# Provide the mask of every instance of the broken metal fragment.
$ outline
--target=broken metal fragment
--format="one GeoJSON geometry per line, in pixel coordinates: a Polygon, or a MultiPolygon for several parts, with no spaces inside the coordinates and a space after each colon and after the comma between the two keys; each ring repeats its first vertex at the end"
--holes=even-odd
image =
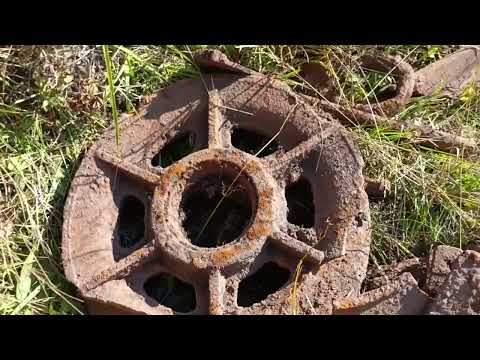
{"type": "MultiPolygon", "coordinates": [[[[456,153],[463,150],[469,152],[475,149],[477,145],[477,140],[435,129],[429,126],[417,126],[390,118],[400,111],[403,106],[409,101],[414,92],[414,86],[421,87],[422,82],[432,82],[441,71],[439,65],[431,64],[431,68],[414,73],[412,67],[400,58],[388,56],[384,57],[363,56],[359,60],[361,66],[391,74],[396,77],[397,85],[395,91],[391,97],[378,102],[372,102],[364,104],[347,104],[338,100],[332,101],[333,95],[328,98],[324,96],[319,99],[312,98],[308,101],[315,107],[331,114],[345,126],[351,126],[360,125],[369,127],[386,126],[401,131],[409,131],[412,136],[412,144],[439,149],[447,152],[456,153]]],[[[304,65],[310,71],[309,75],[318,90],[323,94],[335,94],[335,86],[324,70],[312,65],[308,67],[304,65]],[[321,83],[321,79],[325,79],[326,83],[321,83]]],[[[480,80],[480,61],[477,49],[465,49],[471,51],[454,61],[463,61],[469,64],[463,71],[474,74],[480,80]],[[476,60],[471,60],[473,55],[476,60]],[[470,63],[475,62],[475,67],[470,63]]],[[[310,95],[303,95],[309,99],[310,95]]]]}
{"type": "Polygon", "coordinates": [[[260,74],[237,63],[230,61],[227,56],[218,50],[214,49],[206,49],[198,52],[194,54],[194,60],[198,67],[203,70],[207,72],[228,72],[241,74],[246,75],[251,75],[260,74]]]}
{"type": "Polygon", "coordinates": [[[422,314],[427,304],[429,299],[428,295],[419,288],[415,279],[410,273],[402,273],[399,278],[382,287],[365,293],[355,298],[347,298],[340,300],[334,302],[334,309],[333,314],[340,315],[409,315],[422,314]]]}
{"type": "Polygon", "coordinates": [[[462,250],[454,247],[444,245],[440,245],[432,250],[432,251],[428,258],[427,265],[427,273],[425,287],[426,291],[433,296],[437,295],[440,288],[442,286],[451,270],[452,265],[458,257],[462,254],[462,250]]]}
{"type": "Polygon", "coordinates": [[[438,295],[429,307],[428,314],[437,315],[437,314],[452,315],[480,315],[480,253],[467,250],[464,254],[460,255],[457,259],[440,290],[438,295]]]}
{"type": "Polygon", "coordinates": [[[426,96],[436,93],[440,96],[452,97],[456,97],[460,96],[463,90],[467,85],[472,84],[480,85],[480,49],[472,47],[463,49],[445,57],[415,72],[415,82],[414,95],[419,96],[426,96]]]}
{"type": "Polygon", "coordinates": [[[373,103],[357,104],[350,105],[357,110],[383,116],[390,116],[396,113],[408,102],[412,95],[415,82],[414,72],[411,66],[398,56],[376,56],[364,55],[359,60],[360,66],[373,70],[380,71],[393,76],[396,80],[396,85],[395,90],[391,96],[381,101],[373,103]]]}
{"type": "Polygon", "coordinates": [[[426,262],[424,258],[411,258],[395,264],[382,266],[377,269],[373,269],[369,272],[368,277],[364,283],[364,287],[366,291],[372,290],[386,285],[397,278],[404,273],[410,273],[415,279],[422,289],[425,282],[426,274],[426,262]]]}

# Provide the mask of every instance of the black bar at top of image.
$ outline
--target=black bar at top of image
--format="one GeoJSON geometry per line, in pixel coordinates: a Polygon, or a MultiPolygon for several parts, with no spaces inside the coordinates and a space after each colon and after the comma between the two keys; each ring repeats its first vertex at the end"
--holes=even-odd
{"type": "Polygon", "coordinates": [[[19,14],[4,6],[2,21],[0,25],[0,44],[167,44],[348,44],[356,45],[407,44],[474,44],[480,41],[480,28],[476,11],[458,11],[453,9],[447,14],[437,14],[441,6],[430,7],[424,11],[418,5],[414,8],[404,4],[391,8],[366,3],[358,9],[352,9],[350,4],[334,2],[327,4],[320,3],[315,6],[304,3],[292,2],[265,9],[249,8],[236,2],[227,11],[212,4],[197,9],[186,3],[175,6],[135,4],[130,4],[128,8],[118,2],[114,7],[89,9],[86,4],[79,5],[69,11],[61,12],[57,9],[30,9],[30,4],[19,14]]]}

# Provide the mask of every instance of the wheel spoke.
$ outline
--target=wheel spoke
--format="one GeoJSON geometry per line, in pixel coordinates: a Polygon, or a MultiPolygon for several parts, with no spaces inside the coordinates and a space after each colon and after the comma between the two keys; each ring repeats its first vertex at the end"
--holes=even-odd
{"type": "Polygon", "coordinates": [[[285,233],[281,232],[276,232],[271,238],[272,242],[289,251],[294,252],[297,256],[301,257],[305,257],[306,260],[312,263],[319,265],[323,262],[324,258],[324,253],[292,237],[285,233]]]}
{"type": "Polygon", "coordinates": [[[225,278],[221,274],[219,270],[215,270],[210,274],[209,279],[209,314],[214,315],[222,315],[224,312],[224,308],[223,304],[225,288],[225,278]]]}
{"type": "Polygon", "coordinates": [[[286,173],[286,170],[290,169],[308,157],[312,152],[322,150],[325,140],[335,134],[337,130],[335,127],[331,126],[319,133],[302,142],[294,148],[279,156],[275,157],[271,157],[265,160],[274,173],[278,173],[282,174],[286,173]]]}
{"type": "Polygon", "coordinates": [[[139,167],[106,151],[96,151],[96,158],[126,174],[129,176],[136,178],[152,186],[158,185],[160,181],[160,176],[149,171],[139,167]]]}
{"type": "Polygon", "coordinates": [[[310,246],[314,246],[318,241],[315,229],[313,228],[304,228],[300,226],[293,224],[288,223],[286,226],[285,233],[290,236],[310,246]]]}
{"type": "Polygon", "coordinates": [[[90,291],[109,281],[121,279],[127,277],[144,264],[152,259],[156,256],[156,249],[151,242],[150,242],[121,260],[109,267],[97,273],[84,283],[81,287],[85,292],[90,291]]]}
{"type": "Polygon", "coordinates": [[[208,118],[208,148],[216,148],[227,147],[230,141],[228,129],[224,125],[225,120],[222,114],[221,107],[222,109],[222,101],[218,92],[215,88],[214,90],[209,91],[208,118]]]}

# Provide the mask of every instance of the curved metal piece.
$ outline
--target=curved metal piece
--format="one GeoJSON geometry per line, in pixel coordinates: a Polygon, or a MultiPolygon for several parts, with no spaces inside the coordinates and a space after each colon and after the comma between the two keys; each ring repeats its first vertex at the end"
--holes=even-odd
{"type": "Polygon", "coordinates": [[[206,49],[197,52],[194,56],[194,60],[197,65],[201,69],[205,71],[222,72],[228,72],[246,75],[261,75],[254,71],[229,60],[227,56],[221,52],[215,49],[206,49]]]}
{"type": "Polygon", "coordinates": [[[352,108],[369,113],[386,116],[392,115],[398,112],[407,102],[411,98],[415,84],[415,76],[413,68],[407,63],[397,56],[387,56],[381,57],[365,55],[358,60],[361,66],[368,69],[384,72],[395,77],[396,83],[396,87],[395,92],[392,96],[385,100],[369,104],[353,104],[352,108]]]}

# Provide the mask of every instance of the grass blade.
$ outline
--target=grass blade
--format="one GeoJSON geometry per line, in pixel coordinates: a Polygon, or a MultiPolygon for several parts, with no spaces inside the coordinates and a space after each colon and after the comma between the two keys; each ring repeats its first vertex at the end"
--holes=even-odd
{"type": "Polygon", "coordinates": [[[19,279],[16,288],[16,297],[17,301],[21,303],[26,299],[30,292],[32,279],[31,280],[31,275],[34,258],[34,250],[32,249],[26,260],[22,267],[19,279]]]}
{"type": "Polygon", "coordinates": [[[103,52],[105,64],[107,71],[107,80],[109,88],[110,100],[111,105],[112,109],[112,114],[114,123],[116,144],[118,148],[120,139],[120,128],[117,109],[114,84],[113,77],[112,64],[109,51],[109,45],[102,45],[103,52]]]}

